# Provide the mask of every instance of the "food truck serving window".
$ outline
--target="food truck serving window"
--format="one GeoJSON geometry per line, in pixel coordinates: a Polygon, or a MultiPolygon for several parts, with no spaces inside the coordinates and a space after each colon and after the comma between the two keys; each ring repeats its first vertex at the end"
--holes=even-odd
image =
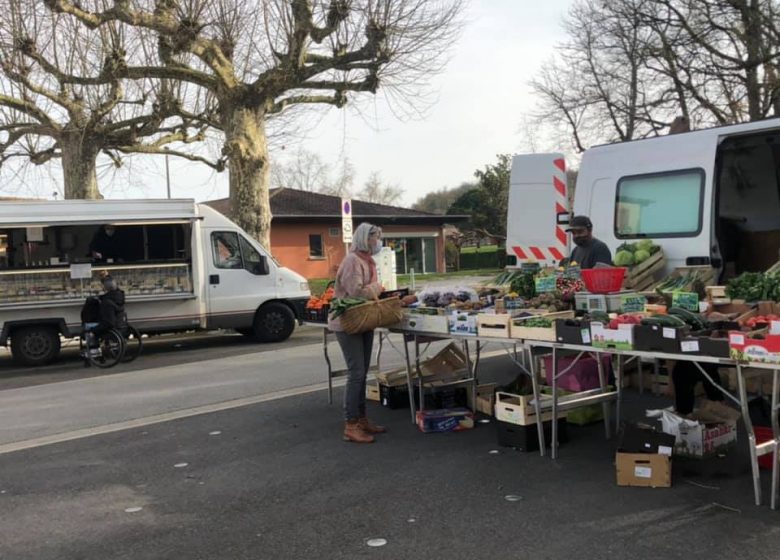
{"type": "Polygon", "coordinates": [[[694,237],[700,233],[702,228],[702,205],[705,174],[702,169],[689,169],[679,171],[623,177],[618,181],[615,214],[615,233],[617,238],[668,237],[694,237]]]}

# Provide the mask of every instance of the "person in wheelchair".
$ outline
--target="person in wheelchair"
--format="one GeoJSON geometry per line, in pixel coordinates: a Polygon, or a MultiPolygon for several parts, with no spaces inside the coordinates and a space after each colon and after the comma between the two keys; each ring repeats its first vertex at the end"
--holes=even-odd
{"type": "Polygon", "coordinates": [[[85,333],[90,333],[94,336],[87,338],[89,344],[90,339],[95,340],[97,336],[113,329],[121,329],[125,327],[127,322],[124,306],[126,296],[109,274],[101,279],[105,292],[97,297],[89,297],[82,308],[81,317],[85,333]]]}

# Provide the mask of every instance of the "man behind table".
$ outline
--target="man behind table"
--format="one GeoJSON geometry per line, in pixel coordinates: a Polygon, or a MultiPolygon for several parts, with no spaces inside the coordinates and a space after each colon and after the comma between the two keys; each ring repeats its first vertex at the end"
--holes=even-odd
{"type": "Polygon", "coordinates": [[[596,264],[600,263],[612,266],[612,255],[607,245],[603,242],[593,237],[592,232],[593,226],[591,220],[586,216],[575,216],[571,221],[566,231],[571,234],[575,247],[572,251],[570,257],[562,261],[562,264],[575,263],[583,269],[587,269],[594,268],[596,264]]]}

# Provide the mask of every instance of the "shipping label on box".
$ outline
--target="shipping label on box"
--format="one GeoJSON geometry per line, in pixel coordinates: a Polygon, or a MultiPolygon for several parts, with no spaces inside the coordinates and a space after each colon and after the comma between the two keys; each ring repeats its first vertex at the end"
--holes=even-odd
{"type": "Polygon", "coordinates": [[[605,328],[604,323],[594,322],[590,322],[591,342],[594,347],[603,348],[614,348],[618,350],[632,350],[634,346],[634,325],[622,324],[616,329],[605,328]]]}

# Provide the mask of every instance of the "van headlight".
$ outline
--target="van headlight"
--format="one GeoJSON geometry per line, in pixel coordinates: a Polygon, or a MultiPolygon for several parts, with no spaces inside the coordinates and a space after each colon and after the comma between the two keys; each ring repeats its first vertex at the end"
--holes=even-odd
{"type": "Polygon", "coordinates": [[[300,290],[303,291],[308,291],[310,290],[308,282],[301,282],[300,285],[300,290]]]}

